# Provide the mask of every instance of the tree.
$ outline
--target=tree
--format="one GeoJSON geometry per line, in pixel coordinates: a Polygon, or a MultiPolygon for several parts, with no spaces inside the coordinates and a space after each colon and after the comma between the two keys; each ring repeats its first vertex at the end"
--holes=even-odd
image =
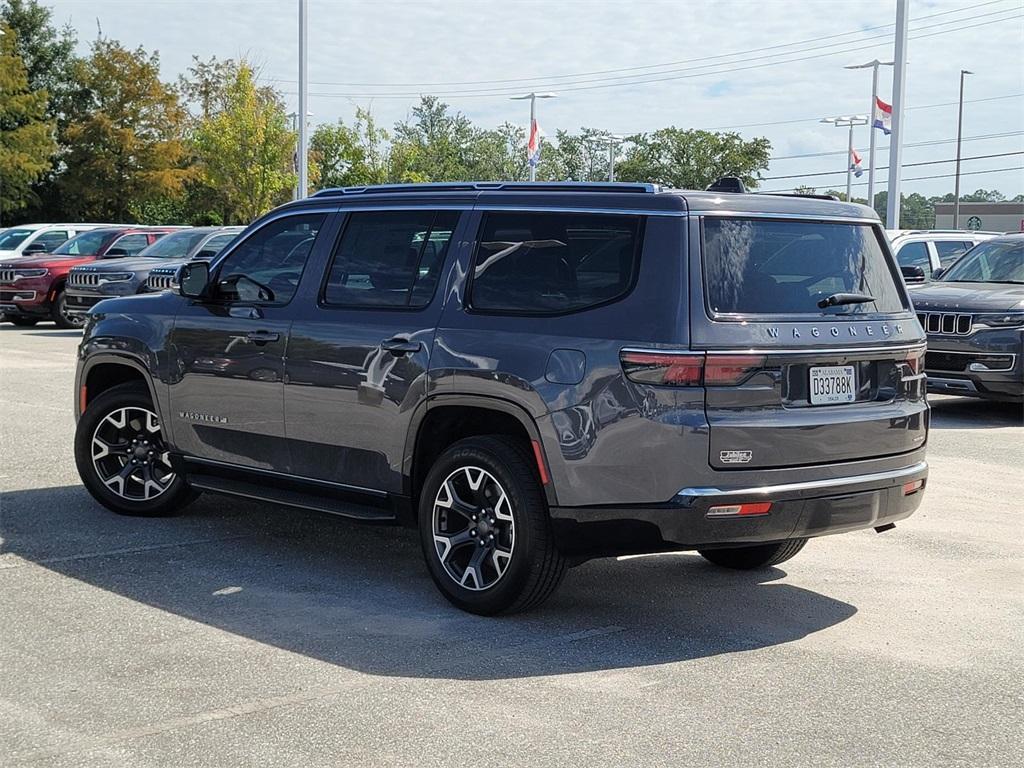
{"type": "Polygon", "coordinates": [[[68,144],[65,159],[67,169],[60,179],[60,186],[69,212],[79,218],[120,221],[129,220],[131,207],[166,198],[175,198],[181,195],[184,183],[193,173],[186,165],[186,153],[182,135],[185,113],[174,90],[159,80],[159,59],[157,54],[148,55],[143,49],[127,50],[116,41],[100,38],[93,42],[91,56],[78,65],[78,76],[88,97],[82,110],[69,125],[65,133],[68,144]]]}
{"type": "MultiPolygon", "coordinates": [[[[583,128],[579,134],[571,134],[565,131],[557,131],[555,143],[542,145],[541,161],[538,170],[538,176],[548,180],[606,181],[608,176],[608,149],[606,141],[610,134],[606,131],[589,128],[583,128]]],[[[617,162],[616,166],[617,176],[621,167],[617,162]]]]}
{"type": "Polygon", "coordinates": [[[640,134],[632,138],[624,160],[617,166],[617,177],[624,181],[651,182],[674,188],[703,189],[723,176],[737,176],[749,187],[756,187],[759,182],[760,173],[768,167],[771,145],[767,138],[757,138],[747,141],[736,133],[718,133],[693,129],[687,130],[670,127],[647,134],[640,134]]]}
{"type": "Polygon", "coordinates": [[[31,90],[26,67],[21,57],[17,55],[15,38],[8,26],[0,24],[0,30],[4,33],[0,38],[0,176],[3,182],[0,188],[0,212],[22,208],[35,199],[30,187],[50,168],[50,159],[56,149],[54,137],[54,122],[46,117],[48,93],[44,90],[31,90]]]}
{"type": "Polygon", "coordinates": [[[372,114],[362,109],[357,109],[355,124],[350,127],[340,120],[335,124],[324,124],[317,127],[310,138],[310,166],[317,172],[313,175],[315,187],[330,187],[359,186],[385,183],[388,179],[388,155],[387,148],[388,134],[385,130],[377,128],[372,114]]]}
{"type": "Polygon", "coordinates": [[[901,195],[900,221],[897,227],[886,220],[887,191],[876,193],[875,210],[889,229],[932,229],[935,225],[935,215],[933,202],[918,193],[905,194],[901,195]]]}
{"type": "Polygon", "coordinates": [[[391,149],[391,181],[406,182],[433,181],[465,181],[473,178],[472,147],[475,137],[475,130],[467,117],[459,112],[450,113],[448,105],[433,96],[422,96],[419,105],[413,108],[411,116],[395,125],[393,143],[391,149]]]}
{"type": "Polygon", "coordinates": [[[243,61],[227,91],[224,110],[202,120],[195,132],[193,143],[205,182],[223,192],[228,203],[230,220],[248,223],[287,198],[297,178],[291,169],[296,137],[289,127],[284,105],[276,92],[256,88],[253,69],[243,61]]]}

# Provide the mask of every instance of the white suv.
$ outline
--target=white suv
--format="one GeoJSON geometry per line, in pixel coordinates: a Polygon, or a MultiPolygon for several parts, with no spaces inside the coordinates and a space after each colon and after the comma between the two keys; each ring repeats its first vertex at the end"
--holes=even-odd
{"type": "Polygon", "coordinates": [[[952,265],[959,257],[979,243],[997,236],[1002,233],[958,230],[886,230],[906,283],[919,283],[931,280],[935,271],[941,268],[945,269],[952,265]],[[916,275],[915,267],[920,268],[922,274],[916,275]]]}
{"type": "Polygon", "coordinates": [[[16,226],[0,231],[0,259],[7,259],[50,252],[72,237],[89,230],[110,225],[93,223],[80,223],[78,224],[28,224],[16,226]]]}

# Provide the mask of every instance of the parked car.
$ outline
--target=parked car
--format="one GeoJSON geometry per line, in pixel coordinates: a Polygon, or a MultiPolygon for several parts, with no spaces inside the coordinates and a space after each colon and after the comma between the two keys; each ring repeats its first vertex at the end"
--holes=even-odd
{"type": "Polygon", "coordinates": [[[891,230],[887,233],[905,281],[909,284],[922,283],[933,279],[935,272],[941,268],[948,268],[961,256],[977,244],[997,236],[1002,233],[958,230],[891,230]]]}
{"type": "Polygon", "coordinates": [[[24,257],[6,262],[0,262],[0,309],[5,319],[19,326],[30,326],[42,320],[51,319],[61,328],[80,328],[84,323],[84,317],[68,312],[65,288],[67,276],[72,267],[101,259],[114,258],[135,255],[174,228],[128,227],[122,226],[94,229],[80,234],[56,248],[53,253],[34,257],[24,257]]]}
{"type": "Polygon", "coordinates": [[[910,292],[921,325],[927,333],[928,347],[925,364],[929,391],[1019,402],[1024,400],[1024,233],[990,239],[976,246],[930,284],[916,288],[910,292]]]}
{"type": "Polygon", "coordinates": [[[77,223],[79,224],[29,224],[16,226],[0,232],[0,260],[4,260],[52,252],[66,241],[80,233],[103,227],[114,226],[107,224],[77,223]]]}
{"type": "Polygon", "coordinates": [[[202,227],[173,232],[161,238],[141,251],[134,258],[125,258],[112,262],[95,262],[72,268],[67,276],[66,303],[68,314],[75,316],[86,314],[98,301],[114,296],[128,295],[144,291],[151,270],[157,267],[174,267],[192,258],[212,258],[241,231],[244,227],[202,227]]]}
{"type": "Polygon", "coordinates": [[[76,370],[76,463],[84,485],[100,503],[121,514],[160,515],[178,512],[201,491],[239,495],[376,522],[404,522],[417,527],[429,573],[444,596],[463,609],[485,615],[534,607],[552,593],[568,566],[590,557],[693,548],[713,564],[740,569],[774,566],[794,556],[810,537],[867,528],[886,530],[918,508],[925,487],[928,416],[921,365],[925,341],[876,214],[864,206],[803,197],[662,190],[645,184],[414,184],[325,191],[279,208],[256,221],[212,262],[193,261],[179,267],[179,291],[107,299],[89,314],[76,370]]]}

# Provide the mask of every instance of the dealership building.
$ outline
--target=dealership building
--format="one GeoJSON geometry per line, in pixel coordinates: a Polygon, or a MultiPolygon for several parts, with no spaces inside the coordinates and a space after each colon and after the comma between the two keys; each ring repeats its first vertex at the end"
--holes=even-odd
{"type": "Polygon", "coordinates": [[[961,202],[958,221],[953,221],[954,203],[935,203],[935,229],[962,229],[1004,232],[1024,232],[1024,202],[961,202]]]}

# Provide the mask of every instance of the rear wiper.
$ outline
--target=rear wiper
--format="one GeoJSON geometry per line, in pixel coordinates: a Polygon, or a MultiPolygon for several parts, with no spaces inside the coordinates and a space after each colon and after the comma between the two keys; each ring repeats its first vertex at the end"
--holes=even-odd
{"type": "Polygon", "coordinates": [[[823,309],[833,306],[874,302],[875,298],[867,294],[855,293],[835,293],[821,300],[817,304],[818,307],[823,309]]]}

